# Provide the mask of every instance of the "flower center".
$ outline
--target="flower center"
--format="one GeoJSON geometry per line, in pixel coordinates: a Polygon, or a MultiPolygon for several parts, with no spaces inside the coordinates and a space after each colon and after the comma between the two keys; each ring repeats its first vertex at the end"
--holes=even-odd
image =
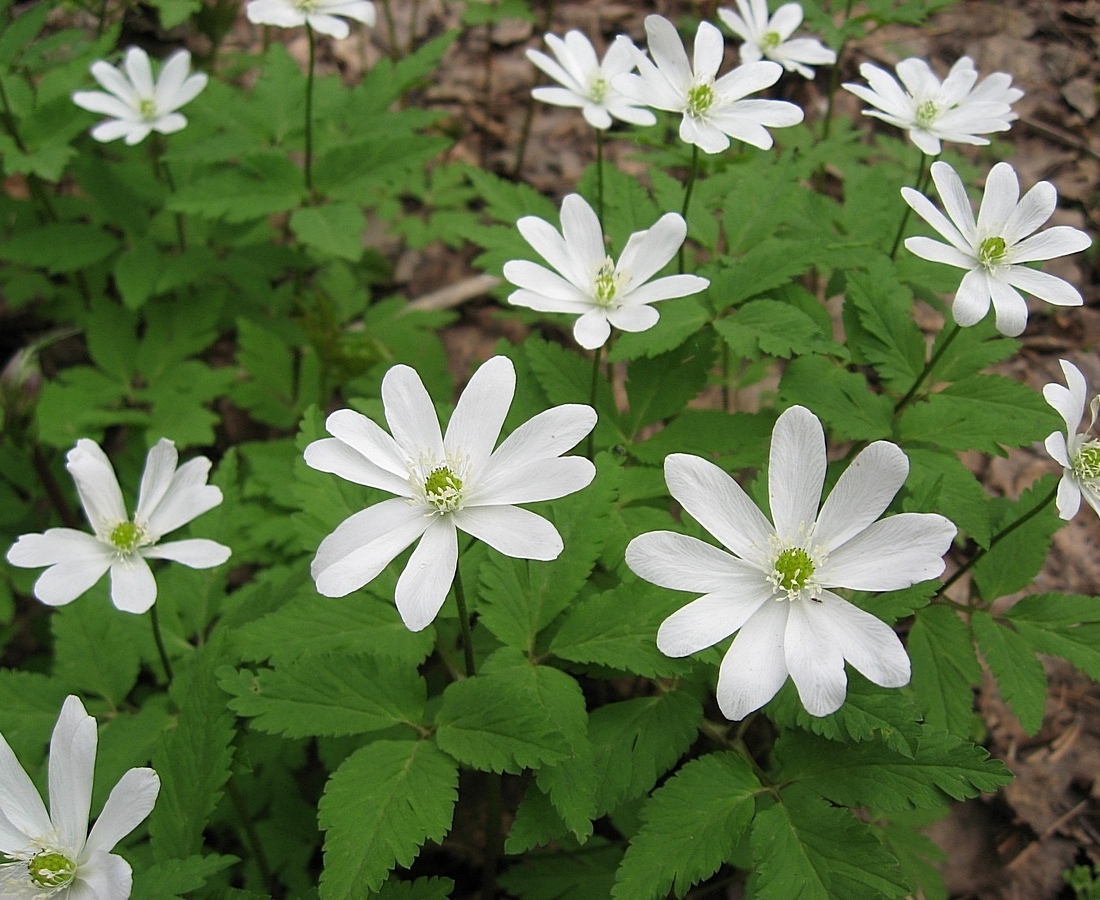
{"type": "Polygon", "coordinates": [[[602,104],[605,100],[610,86],[607,80],[601,75],[596,75],[589,86],[588,97],[593,103],[602,104]]]}
{"type": "Polygon", "coordinates": [[[77,868],[75,863],[62,854],[54,851],[43,851],[34,856],[28,864],[28,871],[30,879],[37,887],[51,889],[65,887],[74,879],[77,868]]]}
{"type": "Polygon", "coordinates": [[[440,512],[452,512],[461,507],[463,482],[448,466],[444,465],[435,468],[431,471],[424,483],[425,496],[429,504],[440,512]]]}
{"type": "MultiPolygon", "coordinates": [[[[825,553],[812,546],[785,545],[776,537],[772,539],[773,555],[767,569],[767,579],[776,593],[775,599],[793,601],[803,599],[816,600],[821,593],[822,585],[814,576],[825,560],[825,553]]],[[[800,528],[801,542],[807,543],[805,536],[800,528]]]]}
{"type": "Polygon", "coordinates": [[[922,128],[926,129],[933,125],[939,114],[938,108],[935,102],[931,100],[926,100],[921,102],[917,106],[915,115],[917,125],[922,128]]]}
{"type": "Polygon", "coordinates": [[[782,39],[778,33],[774,31],[768,31],[759,40],[760,49],[765,52],[776,49],[782,43],[782,39]]]}
{"type": "Polygon", "coordinates": [[[1081,481],[1095,481],[1100,479],[1100,440],[1091,440],[1082,445],[1072,460],[1072,467],[1074,472],[1081,481]]]}
{"type": "Polygon", "coordinates": [[[621,275],[616,272],[614,262],[608,256],[598,267],[594,280],[594,286],[595,300],[598,306],[605,308],[613,308],[621,279],[621,275]]]}
{"type": "Polygon", "coordinates": [[[987,269],[995,267],[1003,263],[1006,252],[1006,242],[1003,237],[995,236],[984,239],[979,246],[978,253],[978,259],[981,265],[987,269]]]}
{"type": "Polygon", "coordinates": [[[147,122],[154,120],[157,116],[157,109],[155,100],[151,99],[141,99],[138,104],[138,112],[142,119],[147,122]]]}
{"type": "Polygon", "coordinates": [[[693,117],[703,117],[713,105],[717,96],[713,86],[713,82],[704,82],[693,86],[688,90],[686,112],[693,117]]]}
{"type": "Polygon", "coordinates": [[[138,548],[143,543],[145,536],[145,530],[133,522],[126,521],[115,526],[109,536],[109,541],[121,554],[128,555],[138,548]]]}
{"type": "Polygon", "coordinates": [[[307,14],[314,12],[318,5],[319,0],[293,0],[293,5],[295,9],[307,14]]]}

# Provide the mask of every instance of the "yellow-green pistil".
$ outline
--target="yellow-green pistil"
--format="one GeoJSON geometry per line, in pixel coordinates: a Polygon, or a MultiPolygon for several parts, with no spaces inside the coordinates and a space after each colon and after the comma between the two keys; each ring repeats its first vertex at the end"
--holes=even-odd
{"type": "Polygon", "coordinates": [[[1100,441],[1093,440],[1086,443],[1077,451],[1072,460],[1073,471],[1081,481],[1095,481],[1100,479],[1100,441]]]}
{"type": "Polygon", "coordinates": [[[588,96],[591,101],[598,104],[603,103],[606,98],[609,87],[608,81],[601,75],[597,75],[592,81],[589,88],[588,96]]]}
{"type": "Polygon", "coordinates": [[[459,508],[463,485],[461,479],[446,465],[437,467],[431,471],[424,484],[425,495],[428,502],[440,512],[452,512],[459,508]]]}
{"type": "Polygon", "coordinates": [[[610,307],[614,305],[618,284],[614,263],[609,256],[600,266],[596,274],[594,281],[595,301],[601,307],[610,307]]]}
{"type": "Polygon", "coordinates": [[[50,851],[39,852],[28,862],[28,870],[30,879],[38,888],[54,889],[66,886],[72,881],[76,873],[76,864],[61,853],[50,851]]]}
{"type": "Polygon", "coordinates": [[[789,595],[799,592],[806,586],[814,572],[814,565],[809,555],[804,549],[796,547],[785,550],[779,554],[774,564],[777,586],[787,591],[789,595]]]}
{"type": "Polygon", "coordinates": [[[918,104],[915,115],[918,126],[926,129],[934,123],[939,114],[939,110],[935,102],[931,100],[925,100],[918,104]]]}
{"type": "Polygon", "coordinates": [[[769,31],[762,36],[759,42],[760,49],[765,52],[776,49],[781,44],[782,39],[778,33],[774,31],[769,31]]]}
{"type": "Polygon", "coordinates": [[[155,100],[151,99],[141,99],[138,104],[138,111],[143,120],[148,121],[154,120],[157,116],[157,109],[155,100]]]}
{"type": "Polygon", "coordinates": [[[1004,260],[1007,246],[1004,237],[995,236],[984,239],[979,246],[978,253],[979,264],[988,269],[1000,265],[1004,260]]]}
{"type": "Polygon", "coordinates": [[[693,117],[703,117],[713,105],[717,97],[712,83],[701,83],[693,86],[688,90],[686,111],[693,117]]]}
{"type": "Polygon", "coordinates": [[[140,546],[145,535],[144,529],[132,522],[126,521],[115,526],[109,536],[109,541],[121,554],[130,554],[140,546]]]}

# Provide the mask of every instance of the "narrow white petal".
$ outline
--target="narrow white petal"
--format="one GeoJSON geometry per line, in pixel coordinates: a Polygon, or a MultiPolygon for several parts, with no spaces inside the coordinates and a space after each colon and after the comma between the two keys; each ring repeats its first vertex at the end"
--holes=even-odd
{"type": "Polygon", "coordinates": [[[91,73],[99,84],[126,104],[129,109],[136,111],[141,98],[138,95],[133,85],[122,71],[106,62],[101,60],[92,64],[90,68],[91,73]]]}
{"type": "Polygon", "coordinates": [[[882,687],[895,688],[908,684],[910,677],[910,661],[900,640],[892,628],[873,615],[827,591],[822,593],[819,603],[812,603],[807,609],[812,626],[822,638],[834,644],[853,667],[872,682],[882,687]]]}
{"type": "Polygon", "coordinates": [[[813,534],[814,542],[823,545],[827,549],[841,545],[875,521],[886,509],[906,479],[909,469],[908,459],[900,448],[890,442],[878,441],[865,448],[853,461],[842,475],[821,508],[813,534]]]}
{"type": "MultiPolygon", "coordinates": [[[[538,254],[569,282],[574,285],[583,296],[588,296],[590,290],[591,274],[583,270],[577,263],[572,251],[560,233],[549,223],[535,216],[526,216],[517,220],[517,228],[522,236],[538,254]]],[[[532,284],[527,286],[537,290],[532,284]]]]}
{"type": "Polygon", "coordinates": [[[668,213],[660,218],[651,228],[631,235],[616,265],[616,270],[628,275],[630,279],[623,289],[628,290],[647,281],[667,264],[674,257],[686,238],[687,228],[685,220],[678,213],[668,213]]]}
{"type": "Polygon", "coordinates": [[[1067,450],[1067,445],[1065,436],[1060,432],[1054,432],[1045,439],[1044,446],[1050,456],[1060,465],[1067,469],[1071,469],[1071,462],[1067,450]]]}
{"type": "Polygon", "coordinates": [[[66,466],[73,478],[88,520],[97,533],[101,533],[128,519],[120,488],[113,467],[99,445],[89,439],[79,439],[76,447],[68,452],[66,466]]]}
{"type": "Polygon", "coordinates": [[[415,459],[425,454],[440,460],[443,456],[443,441],[435,409],[420,377],[414,369],[405,365],[396,365],[389,369],[383,379],[381,390],[386,417],[392,436],[405,455],[415,459]]]}
{"type": "Polygon", "coordinates": [[[602,226],[594,210],[580,195],[574,193],[566,196],[563,200],[561,211],[562,234],[573,264],[573,271],[579,274],[594,272],[606,257],[602,226]]]}
{"type": "Polygon", "coordinates": [[[730,143],[728,135],[708,121],[692,117],[685,113],[679,128],[679,137],[686,143],[698,146],[703,151],[709,154],[715,154],[720,153],[728,149],[730,143]]]}
{"type": "Polygon", "coordinates": [[[705,529],[736,555],[749,562],[754,562],[769,552],[770,542],[775,532],[768,520],[736,482],[726,473],[714,464],[699,457],[683,454],[671,454],[665,458],[665,477],[670,493],[705,529]]]}
{"type": "Polygon", "coordinates": [[[555,527],[543,517],[522,508],[511,506],[488,506],[484,507],[467,507],[454,512],[453,519],[455,526],[474,537],[479,539],[503,554],[515,558],[541,560],[552,560],[559,556],[563,548],[563,542],[555,527]]]}
{"type": "Polygon", "coordinates": [[[154,545],[140,550],[141,555],[146,558],[165,559],[175,561],[195,569],[211,568],[222,564],[228,560],[231,554],[230,548],[214,541],[206,539],[188,539],[154,545]]]}
{"type": "Polygon", "coordinates": [[[52,528],[41,534],[22,534],[9,550],[6,558],[9,563],[18,567],[31,568],[62,563],[77,564],[100,560],[111,555],[110,549],[102,542],[87,533],[67,528],[52,528]]]}
{"type": "Polygon", "coordinates": [[[715,90],[725,102],[735,101],[762,90],[776,83],[782,75],[783,70],[781,66],[773,61],[765,60],[754,62],[746,62],[724,75],[715,82],[715,90]]]}
{"type": "Polygon", "coordinates": [[[521,425],[501,443],[492,456],[486,474],[486,484],[490,484],[510,469],[523,467],[530,462],[559,456],[578,444],[595,426],[597,419],[595,411],[590,406],[579,404],[564,404],[539,413],[521,425]]]}
{"type": "Polygon", "coordinates": [[[63,847],[76,856],[83,847],[87,833],[97,744],[97,727],[95,719],[88,715],[79,699],[74,695],[69,695],[65,701],[51,737],[48,774],[50,805],[50,818],[63,847]]]}
{"type": "Polygon", "coordinates": [[[788,675],[783,644],[790,604],[786,602],[767,602],[742,626],[722,661],[717,688],[717,701],[722,712],[727,718],[735,721],[740,720],[769,701],[780,690],[788,675]]]}
{"type": "Polygon", "coordinates": [[[1069,226],[1055,226],[1022,241],[1012,247],[1011,258],[1014,263],[1022,263],[1050,259],[1083,251],[1091,245],[1092,240],[1085,232],[1069,226]]]}
{"type": "Polygon", "coordinates": [[[98,91],[87,91],[85,92],[76,92],[71,96],[74,104],[88,111],[107,115],[117,119],[129,119],[133,113],[133,109],[114,95],[98,91]]]}
{"type": "Polygon", "coordinates": [[[954,247],[963,254],[973,254],[974,248],[971,240],[966,237],[953,222],[941,213],[927,197],[912,188],[902,187],[901,192],[907,204],[954,247]]]}
{"type": "Polygon", "coordinates": [[[581,490],[593,481],[596,473],[595,466],[584,457],[573,456],[564,458],[536,459],[508,469],[488,483],[475,485],[468,498],[470,506],[488,506],[511,505],[556,499],[581,490]]]}
{"type": "Polygon", "coordinates": [[[111,578],[111,598],[114,605],[118,610],[139,614],[148,610],[154,604],[157,594],[157,587],[153,573],[143,557],[136,554],[127,559],[114,561],[110,566],[111,578]]]}
{"type": "Polygon", "coordinates": [[[671,299],[691,295],[707,289],[710,283],[708,279],[694,275],[684,274],[666,276],[644,284],[631,291],[623,300],[630,305],[655,303],[667,299],[671,299]]]}
{"type": "Polygon", "coordinates": [[[206,483],[211,464],[206,457],[196,457],[177,469],[166,493],[151,513],[145,525],[154,538],[171,532],[221,503],[223,498],[220,488],[206,483]]]}
{"type": "MultiPolygon", "coordinates": [[[[970,202],[961,178],[949,164],[937,160],[931,166],[932,178],[949,217],[967,244],[973,248],[978,242],[978,232],[970,202]]],[[[951,240],[949,235],[941,231],[944,236],[951,240]]]]}
{"type": "Polygon", "coordinates": [[[394,439],[374,421],[353,410],[346,409],[334,412],[326,420],[326,430],[334,437],[351,447],[372,463],[400,477],[407,475],[406,459],[394,439]]]}
{"type": "Polygon", "coordinates": [[[610,325],[605,311],[599,307],[588,311],[581,315],[574,324],[573,333],[576,341],[582,348],[591,350],[604,346],[610,335],[610,325]]]}
{"type": "MultiPolygon", "coordinates": [[[[1020,200],[997,231],[991,232],[1003,237],[1009,246],[1016,244],[1043,225],[1053,213],[1057,204],[1057,192],[1053,185],[1048,182],[1042,181],[1034,185],[1020,200]]],[[[993,169],[1003,166],[1008,167],[1015,182],[1015,173],[1007,163],[1000,163],[993,169]]]]}
{"type": "Polygon", "coordinates": [[[80,862],[76,881],[69,888],[64,900],[102,900],[102,898],[129,898],[132,890],[132,871],[130,865],[121,856],[100,852],[91,853],[80,862]]]}
{"type": "Polygon", "coordinates": [[[785,41],[794,33],[803,20],[803,10],[799,3],[794,2],[781,5],[771,18],[769,23],[770,29],[774,31],[785,41]]]}
{"type": "Polygon", "coordinates": [[[537,100],[552,105],[570,108],[584,108],[589,102],[585,96],[565,88],[547,87],[537,87],[532,90],[532,97],[537,100]]]}
{"type": "Polygon", "coordinates": [[[333,16],[317,14],[307,14],[306,21],[313,29],[319,33],[327,35],[339,40],[347,38],[350,33],[350,27],[344,20],[333,16]]]}
{"type": "Polygon", "coordinates": [[[719,590],[705,595],[691,602],[664,620],[658,630],[656,641],[658,649],[668,657],[680,658],[714,645],[740,629],[771,598],[770,588],[760,579],[765,588],[757,586],[756,590],[719,590]]]}
{"type": "Polygon", "coordinates": [[[758,568],[716,547],[690,536],[667,531],[655,531],[636,536],[627,546],[625,557],[628,566],[638,576],[656,585],[672,589],[707,593],[711,592],[743,590],[751,592],[755,588],[765,588],[769,597],[772,592],[764,573],[758,568]]]}
{"type": "Polygon", "coordinates": [[[826,456],[824,432],[820,422],[812,412],[802,406],[793,406],[780,415],[773,430],[768,473],[770,507],[776,532],[782,541],[792,541],[798,537],[800,528],[807,529],[816,521],[826,467],[826,456]]]}
{"type": "Polygon", "coordinates": [[[1083,304],[1083,299],[1080,293],[1068,282],[1051,274],[1021,266],[1012,265],[998,271],[1003,281],[1054,305],[1063,306],[1079,306],[1083,304]]]}
{"type": "Polygon", "coordinates": [[[919,257],[929,261],[941,263],[968,270],[974,267],[976,261],[967,251],[961,251],[955,247],[923,236],[915,236],[904,239],[904,247],[919,257]]]}
{"type": "Polygon", "coordinates": [[[191,55],[187,50],[181,49],[165,60],[161,67],[160,73],[156,83],[155,96],[158,111],[165,112],[176,109],[186,101],[176,102],[190,70],[191,55]]]}
{"type": "Polygon", "coordinates": [[[336,475],[350,482],[380,489],[405,497],[413,496],[407,472],[402,476],[385,469],[366,458],[357,450],[342,440],[335,438],[328,438],[312,442],[305,448],[304,457],[306,464],[316,470],[336,475]]]}
{"type": "Polygon", "coordinates": [[[980,321],[987,314],[992,299],[990,280],[982,268],[974,268],[967,272],[961,282],[952,305],[953,318],[959,326],[968,327],[980,321]]]}
{"type": "Polygon", "coordinates": [[[647,34],[647,44],[649,51],[661,73],[674,88],[681,89],[685,93],[692,80],[692,71],[687,55],[680,37],[672,23],[667,19],[658,15],[648,15],[645,20],[645,27],[647,34]]]}
{"type": "Polygon", "coordinates": [[[1026,302],[1019,292],[1008,283],[1008,279],[998,278],[999,272],[994,272],[988,280],[995,313],[996,328],[1005,336],[1014,337],[1022,333],[1026,326],[1028,314],[1026,302]]]}
{"type": "Polygon", "coordinates": [[[505,356],[496,356],[482,364],[473,375],[460,397],[448,426],[444,440],[445,451],[452,454],[463,454],[469,462],[470,471],[476,475],[483,472],[495,445],[514,395],[516,379],[514,364],[505,356]]]}
{"type": "Polygon", "coordinates": [[[503,274],[509,282],[532,293],[540,295],[548,299],[570,304],[569,309],[575,309],[577,304],[581,304],[580,312],[591,306],[593,301],[591,296],[557,273],[538,264],[527,260],[511,260],[504,264],[503,274]]]}
{"type": "Polygon", "coordinates": [[[1067,384],[1066,388],[1056,383],[1047,384],[1043,389],[1043,395],[1047,403],[1059,412],[1066,424],[1068,433],[1073,434],[1080,423],[1084,412],[1087,393],[1087,384],[1084,376],[1076,366],[1067,360],[1060,360],[1060,365],[1067,384]]]}
{"type": "Polygon", "coordinates": [[[1071,470],[1066,470],[1059,482],[1056,500],[1056,504],[1060,517],[1068,522],[1079,512],[1082,493],[1078,482],[1072,475],[1071,470]]]}
{"type": "Polygon", "coordinates": [[[457,536],[454,524],[449,517],[436,517],[425,531],[400,577],[396,587],[395,602],[403,622],[410,631],[417,632],[431,624],[445,601],[455,575],[458,557],[457,536]]]}
{"type": "MultiPolygon", "coordinates": [[[[999,162],[990,171],[986,181],[985,189],[977,220],[978,234],[984,236],[1005,236],[1004,231],[1010,217],[1014,214],[1019,196],[1019,184],[1015,171],[1008,163],[999,162]]],[[[1015,241],[1006,237],[1006,241],[1011,244],[1015,241]]]]}
{"type": "MultiPolygon", "coordinates": [[[[27,836],[27,844],[36,836],[50,833],[51,822],[37,789],[21,765],[4,737],[0,734],[0,808],[10,825],[27,836]]],[[[25,849],[25,843],[19,846],[0,846],[0,852],[6,853],[25,849]]]]}
{"type": "Polygon", "coordinates": [[[155,90],[150,61],[148,54],[142,49],[138,47],[130,47],[125,54],[123,65],[127,76],[139,96],[144,99],[152,99],[155,90]]]}
{"type": "Polygon", "coordinates": [[[817,628],[810,608],[816,601],[801,600],[792,603],[783,640],[786,665],[795,684],[802,704],[811,715],[821,717],[836,711],[843,704],[846,694],[847,680],[844,668],[844,657],[839,646],[830,640],[817,628]]]}
{"type": "Polygon", "coordinates": [[[724,49],[724,39],[719,29],[710,23],[703,20],[698,26],[695,38],[693,52],[693,70],[695,79],[714,79],[723,61],[724,49]]]}
{"type": "Polygon", "coordinates": [[[943,516],[927,513],[903,513],[875,522],[843,545],[833,549],[816,574],[825,586],[872,591],[886,591],[903,589],[918,582],[938,577],[944,570],[943,557],[957,532],[955,526],[943,516]]]}
{"type": "Polygon", "coordinates": [[[52,606],[59,606],[71,602],[96,584],[111,565],[114,555],[107,545],[100,544],[101,550],[98,556],[60,562],[47,569],[37,580],[34,587],[34,594],[42,602],[52,606]]]}
{"type": "Polygon", "coordinates": [[[170,486],[178,464],[178,455],[174,442],[163,437],[148,453],[140,484],[135,518],[139,521],[148,521],[151,513],[164,497],[170,486]]]}
{"type": "Polygon", "coordinates": [[[609,324],[618,329],[625,332],[635,333],[647,330],[655,325],[659,319],[659,313],[650,306],[643,304],[632,304],[608,310],[607,317],[609,324]]]}
{"type": "Polygon", "coordinates": [[[306,21],[306,15],[302,12],[283,0],[251,0],[246,7],[246,14],[249,21],[255,24],[265,24],[288,28],[304,25],[306,21]]]}

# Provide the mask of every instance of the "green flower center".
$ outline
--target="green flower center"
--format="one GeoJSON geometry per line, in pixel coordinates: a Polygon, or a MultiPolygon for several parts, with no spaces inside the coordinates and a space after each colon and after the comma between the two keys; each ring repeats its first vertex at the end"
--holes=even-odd
{"type": "Polygon", "coordinates": [[[613,306],[618,289],[620,279],[616,272],[614,262],[607,256],[597,271],[594,281],[595,300],[598,306],[606,308],[613,306]]]}
{"type": "Polygon", "coordinates": [[[121,523],[114,527],[109,536],[109,542],[119,551],[124,554],[130,554],[140,546],[145,536],[144,529],[134,523],[128,521],[121,523]]]}
{"type": "Polygon", "coordinates": [[[30,879],[37,887],[51,889],[61,888],[67,885],[74,879],[77,869],[76,864],[61,853],[45,851],[39,853],[32,858],[28,864],[28,870],[30,879]]]}
{"type": "Polygon", "coordinates": [[[430,473],[424,484],[425,495],[428,502],[440,512],[454,512],[461,504],[463,484],[461,479],[446,465],[434,468],[430,473]]]}
{"type": "Polygon", "coordinates": [[[997,236],[987,238],[980,243],[978,251],[978,259],[981,265],[988,269],[1001,264],[1004,259],[1007,245],[1003,237],[997,236]]]}
{"type": "Polygon", "coordinates": [[[610,86],[607,80],[599,74],[590,84],[588,95],[590,100],[594,103],[600,104],[604,102],[610,86]]]}
{"type": "Polygon", "coordinates": [[[929,128],[935,121],[939,114],[938,108],[935,102],[931,100],[926,100],[919,103],[916,109],[916,121],[918,126],[925,129],[929,128]]]}
{"type": "Polygon", "coordinates": [[[692,86],[688,91],[686,112],[694,117],[702,117],[713,105],[717,97],[712,83],[703,83],[692,86]]]}
{"type": "Polygon", "coordinates": [[[294,8],[304,13],[308,14],[314,12],[318,5],[319,0],[293,0],[294,8]]]}
{"type": "Polygon", "coordinates": [[[141,99],[138,104],[138,111],[143,120],[148,121],[154,120],[157,116],[157,109],[155,100],[151,99],[141,99]]]}
{"type": "Polygon", "coordinates": [[[1084,444],[1075,455],[1072,461],[1073,472],[1083,481],[1092,481],[1100,479],[1100,441],[1094,440],[1084,444]]]}
{"type": "Polygon", "coordinates": [[[782,43],[782,39],[778,33],[774,31],[769,31],[762,36],[759,41],[759,46],[761,50],[765,52],[776,49],[782,43]]]}
{"type": "Polygon", "coordinates": [[[774,564],[777,586],[781,587],[790,593],[797,592],[804,588],[814,573],[814,565],[809,555],[804,549],[796,547],[785,550],[779,555],[774,564]]]}

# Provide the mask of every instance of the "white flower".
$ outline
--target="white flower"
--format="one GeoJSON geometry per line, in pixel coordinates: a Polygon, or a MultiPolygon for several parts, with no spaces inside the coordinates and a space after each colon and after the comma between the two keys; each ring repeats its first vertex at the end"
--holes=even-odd
{"type": "Polygon", "coordinates": [[[544,312],[562,312],[579,316],[574,326],[574,337],[584,349],[601,347],[608,339],[611,325],[628,332],[644,331],[658,322],[658,312],[647,304],[700,292],[710,284],[706,278],[683,274],[648,280],[671,260],[686,238],[686,223],[678,213],[667,213],[652,228],[632,234],[616,263],[606,253],[602,229],[596,213],[580,195],[570,194],[562,201],[562,234],[549,223],[531,215],[516,222],[523,237],[556,271],[523,259],[506,262],[503,271],[506,278],[520,288],[508,297],[510,303],[544,312]]]}
{"type": "Polygon", "coordinates": [[[787,71],[794,71],[809,79],[814,77],[813,65],[830,65],[836,63],[836,53],[813,38],[789,39],[803,20],[803,9],[798,3],[785,3],[769,18],[766,0],[735,0],[739,12],[720,7],[717,14],[723,23],[744,41],[739,51],[742,62],[751,62],[766,58],[779,62],[787,71]]]}
{"type": "Polygon", "coordinates": [[[950,244],[919,236],[906,238],[905,247],[921,258],[968,270],[960,285],[952,307],[955,321],[964,327],[982,320],[993,302],[998,330],[1009,337],[1021,334],[1027,322],[1027,305],[1017,288],[1058,306],[1079,306],[1083,301],[1078,291],[1063,279],[1021,264],[1054,258],[1086,249],[1092,241],[1083,231],[1067,226],[1057,226],[1028,237],[1050,217],[1058,203],[1056,189],[1048,182],[1038,182],[1020,200],[1017,176],[1010,164],[999,163],[990,170],[976,223],[963,183],[955,171],[946,163],[938,160],[931,165],[931,175],[949,218],[944,216],[925,196],[908,187],[900,189],[906,202],[950,244]]]}
{"type": "Polygon", "coordinates": [[[732,478],[713,464],[695,456],[674,453],[665,459],[665,478],[673,498],[731,552],[674,532],[651,532],[635,538],[627,547],[626,562],[637,575],[664,588],[706,593],[666,619],[658,631],[657,646],[666,655],[682,658],[738,633],[721,664],[717,692],[719,706],[728,719],[739,720],[771,699],[790,675],[808,712],[821,717],[839,709],[846,695],[845,660],[880,687],[900,687],[910,680],[910,661],[892,628],[828,590],[835,587],[866,591],[894,591],[939,575],[944,567],[942,557],[957,530],[947,519],[935,514],[905,513],[877,521],[907,477],[909,461],[896,445],[879,441],[863,449],[841,477],[818,512],[826,465],[825,438],[818,418],[798,405],[781,414],[773,431],[768,478],[773,526],[732,478]]]}
{"type": "Polygon", "coordinates": [[[349,409],[330,414],[325,425],[332,438],[317,440],[305,448],[305,461],[310,467],[398,495],[353,514],[321,542],[311,568],[318,592],[328,597],[342,597],[371,581],[405,548],[420,539],[396,585],[396,605],[405,625],[416,632],[433,622],[454,579],[458,557],[457,528],[514,558],[550,560],[562,553],[562,539],[550,521],[515,505],[558,498],[583,488],[594,478],[595,468],[586,458],[560,457],[593,429],[597,414],[588,406],[571,404],[555,407],[528,420],[493,451],[515,390],[515,371],[510,359],[497,356],[480,366],[467,385],[442,436],[434,407],[416,370],[404,365],[393,366],[382,379],[382,400],[392,437],[375,422],[349,409]]]}
{"type": "MultiPolygon", "coordinates": [[[[763,149],[771,148],[773,140],[766,128],[790,126],[802,122],[803,112],[796,105],[783,101],[741,98],[775,84],[782,72],[781,65],[769,61],[749,62],[716,79],[724,54],[724,40],[718,28],[707,22],[700,23],[695,37],[693,69],[674,25],[662,16],[649,15],[645,22],[651,59],[634,47],[639,74],[625,74],[614,77],[614,86],[632,100],[655,108],[684,114],[679,131],[681,139],[711,154],[727,150],[731,137],[763,149]]],[[[633,47],[624,35],[616,39],[633,47]]]]}
{"type": "Polygon", "coordinates": [[[885,71],[868,63],[860,65],[860,72],[871,87],[846,82],[843,87],[878,109],[864,110],[864,114],[875,117],[908,131],[911,140],[927,155],[938,155],[941,151],[941,140],[977,145],[989,144],[989,140],[978,135],[1008,130],[1011,122],[1019,117],[1011,109],[1011,104],[1023,96],[1023,91],[1011,86],[1011,76],[1006,73],[994,73],[975,86],[979,75],[970,58],[962,57],[952,67],[942,84],[924,60],[912,57],[899,62],[896,69],[901,85],[885,71]]]}
{"type": "Polygon", "coordinates": [[[598,59],[593,45],[581,32],[574,30],[566,34],[564,40],[552,34],[546,34],[544,39],[558,61],[537,50],[528,49],[525,54],[537,67],[563,87],[536,87],[531,91],[535,99],[557,106],[582,108],[585,120],[596,129],[608,129],[613,118],[639,125],[654,125],[657,119],[651,111],[635,106],[612,85],[613,77],[634,70],[636,48],[616,42],[609,47],[601,63],[598,59]]]}
{"type": "Polygon", "coordinates": [[[79,699],[71,695],[65,700],[51,739],[49,759],[49,814],[35,787],[1,734],[0,739],[0,852],[13,861],[0,864],[0,894],[7,900],[41,900],[55,896],[59,900],[124,900],[130,896],[132,880],[131,865],[110,850],[148,816],[154,806],[160,787],[159,777],[152,768],[132,768],[116,783],[89,833],[88,826],[97,743],[96,720],[87,714],[79,699]]]}
{"type": "Polygon", "coordinates": [[[247,19],[254,24],[264,24],[287,28],[297,27],[308,24],[315,31],[339,39],[345,39],[350,34],[350,26],[341,17],[353,19],[372,27],[376,21],[376,6],[369,0],[252,0],[246,6],[247,19]]]}
{"type": "Polygon", "coordinates": [[[102,143],[124,138],[127,145],[134,145],[142,141],[153,131],[169,134],[183,129],[187,123],[186,117],[175,111],[196,97],[206,86],[208,79],[205,73],[190,74],[190,53],[184,49],[176,52],[165,61],[158,78],[154,81],[148,54],[140,48],[132,47],[127,50],[122,68],[117,68],[102,60],[93,63],[90,70],[94,78],[107,91],[82,91],[72,94],[73,102],[82,108],[111,117],[93,128],[90,135],[102,143]]]}
{"type": "Polygon", "coordinates": [[[1088,427],[1080,434],[1076,431],[1084,413],[1087,390],[1085,378],[1077,367],[1065,360],[1059,360],[1068,388],[1056,383],[1045,384],[1043,391],[1044,399],[1063,417],[1067,430],[1065,437],[1061,432],[1054,432],[1046,438],[1045,446],[1050,456],[1064,468],[1058,488],[1056,503],[1061,519],[1070,520],[1078,513],[1082,496],[1095,512],[1100,516],[1100,441],[1089,436],[1100,411],[1100,396],[1094,396],[1089,405],[1090,415],[1088,427]]]}
{"type": "Polygon", "coordinates": [[[35,597],[52,607],[69,603],[94,585],[109,570],[111,574],[111,598],[117,609],[140,614],[153,606],[158,588],[146,559],[170,559],[194,568],[209,568],[225,562],[231,554],[229,548],[208,539],[189,539],[160,544],[160,538],[222,502],[221,489],[206,483],[211,461],[200,456],[177,468],[178,455],[173,442],[162,438],[148,453],[140,487],[136,511],[132,520],[128,517],[115,472],[101,448],[92,440],[82,438],[68,454],[66,466],[73,477],[87,518],[95,536],[70,528],[51,528],[43,534],[25,534],[9,549],[7,560],[19,567],[49,566],[34,585],[35,597]]]}

